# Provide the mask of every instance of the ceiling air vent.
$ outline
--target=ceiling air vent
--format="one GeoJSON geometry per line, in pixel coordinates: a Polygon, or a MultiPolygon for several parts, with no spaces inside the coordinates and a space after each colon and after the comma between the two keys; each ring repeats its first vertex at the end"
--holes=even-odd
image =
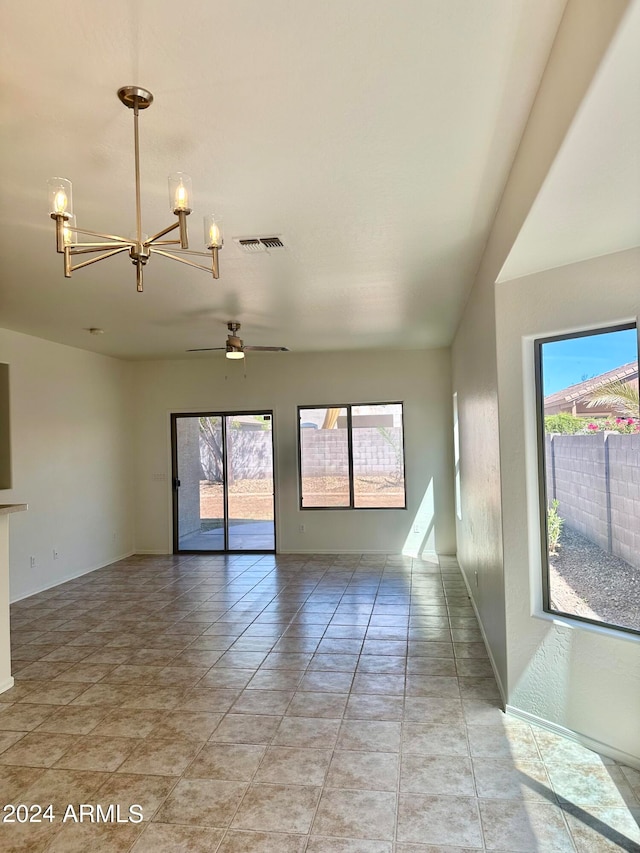
{"type": "Polygon", "coordinates": [[[263,238],[260,238],[260,242],[269,250],[280,249],[284,249],[284,244],[279,237],[267,237],[263,238]]]}
{"type": "Polygon", "coordinates": [[[264,253],[270,253],[274,251],[281,251],[286,248],[282,238],[278,236],[266,236],[264,237],[255,237],[233,238],[234,241],[242,251],[249,254],[264,253]]]}
{"type": "Polygon", "coordinates": [[[248,253],[264,252],[265,250],[259,238],[243,238],[237,240],[237,243],[242,250],[248,253]]]}

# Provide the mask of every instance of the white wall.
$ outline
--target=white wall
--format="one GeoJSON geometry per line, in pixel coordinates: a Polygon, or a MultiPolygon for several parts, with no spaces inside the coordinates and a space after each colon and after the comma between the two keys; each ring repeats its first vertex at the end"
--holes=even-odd
{"type": "Polygon", "coordinates": [[[506,648],[499,446],[497,382],[496,370],[494,289],[492,285],[479,283],[474,289],[456,336],[453,352],[453,390],[457,395],[460,456],[460,500],[461,518],[457,520],[458,560],[467,581],[492,660],[501,691],[506,697],[506,648]]]}
{"type": "Polygon", "coordinates": [[[507,698],[507,639],[505,629],[504,578],[502,560],[501,478],[499,451],[494,284],[552,164],[569,127],[628,4],[627,0],[616,0],[605,4],[598,0],[568,0],[567,5],[498,208],[490,236],[452,346],[453,388],[458,396],[460,443],[460,477],[462,496],[462,520],[457,521],[458,556],[471,593],[503,696],[507,698]]]}
{"type": "Polygon", "coordinates": [[[172,549],[170,434],[170,412],[237,411],[265,408],[274,410],[277,490],[277,549],[296,552],[347,551],[399,552],[406,546],[454,554],[452,429],[449,349],[428,351],[323,353],[249,354],[246,360],[247,378],[243,376],[243,362],[229,362],[222,353],[186,360],[143,362],[131,364],[135,404],[136,550],[169,553],[172,549]],[[407,510],[299,511],[297,460],[297,405],[404,401],[407,510]],[[421,527],[419,534],[412,531],[416,523],[421,527]],[[153,475],[166,476],[164,482],[153,475]],[[305,532],[298,530],[304,522],[305,532]]]}
{"type": "Polygon", "coordinates": [[[508,659],[509,706],[573,731],[595,742],[640,761],[640,638],[622,634],[543,614],[538,498],[533,338],[636,320],[640,312],[640,248],[556,269],[499,284],[496,294],[498,368],[501,451],[503,528],[508,659]]]}
{"type": "Polygon", "coordinates": [[[10,517],[11,599],[16,600],[103,565],[133,551],[127,363],[0,328],[0,361],[10,364],[10,394],[13,488],[0,491],[0,503],[28,503],[30,510],[10,517]],[[36,567],[30,568],[30,556],[36,557],[36,567]],[[54,548],[60,553],[57,560],[52,559],[54,548]]]}

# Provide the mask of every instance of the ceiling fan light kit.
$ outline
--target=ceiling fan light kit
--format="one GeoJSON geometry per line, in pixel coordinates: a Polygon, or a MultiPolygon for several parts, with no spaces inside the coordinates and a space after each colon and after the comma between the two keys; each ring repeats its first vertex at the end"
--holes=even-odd
{"type": "Polygon", "coordinates": [[[135,186],[136,194],[136,238],[132,239],[79,228],[73,210],[71,181],[56,176],[48,181],[50,214],[56,225],[56,251],[64,255],[64,275],[69,279],[74,271],[126,251],[136,269],[137,292],[143,292],[143,269],[153,253],[211,273],[215,279],[219,278],[218,252],[223,246],[222,228],[213,213],[204,217],[205,252],[190,251],[189,246],[186,217],[192,212],[192,195],[191,177],[179,171],[169,177],[170,210],[178,219],[151,237],[142,232],[138,117],[140,110],[147,109],[153,101],[152,92],[136,86],[124,86],[116,92],[120,101],[134,113],[135,186]],[[190,257],[210,257],[210,266],[190,260],[190,257]],[[83,254],[95,255],[74,265],[73,257],[83,254]],[[179,231],[177,239],[162,239],[175,230],[179,231]],[[90,236],[94,241],[80,242],[78,235],[90,236]],[[178,247],[171,252],[165,250],[166,246],[178,247]]]}

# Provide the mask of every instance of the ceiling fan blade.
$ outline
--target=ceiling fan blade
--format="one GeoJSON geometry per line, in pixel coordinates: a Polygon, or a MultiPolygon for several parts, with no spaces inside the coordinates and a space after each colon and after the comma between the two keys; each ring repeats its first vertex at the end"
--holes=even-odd
{"type": "Polygon", "coordinates": [[[202,348],[190,349],[185,352],[194,352],[213,351],[224,350],[227,348],[225,347],[216,347],[212,348],[202,348]]]}
{"type": "Polygon", "coordinates": [[[289,349],[285,347],[265,346],[245,346],[242,348],[246,351],[248,350],[255,351],[289,351],[289,349]]]}

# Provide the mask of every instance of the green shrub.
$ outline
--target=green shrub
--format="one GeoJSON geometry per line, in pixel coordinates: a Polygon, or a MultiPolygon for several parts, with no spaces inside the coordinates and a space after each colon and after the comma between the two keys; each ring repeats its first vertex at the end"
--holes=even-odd
{"type": "Polygon", "coordinates": [[[546,433],[573,434],[587,431],[589,421],[587,418],[579,417],[567,412],[546,416],[544,420],[546,433]]]}
{"type": "Polygon", "coordinates": [[[547,514],[547,532],[549,555],[556,555],[562,530],[563,520],[559,515],[557,511],[559,501],[555,498],[548,507],[547,514]]]}

